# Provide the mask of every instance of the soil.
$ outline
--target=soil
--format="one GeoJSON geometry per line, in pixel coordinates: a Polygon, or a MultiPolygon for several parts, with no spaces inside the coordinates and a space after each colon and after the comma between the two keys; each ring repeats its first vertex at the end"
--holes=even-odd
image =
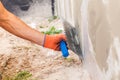
{"type": "MultiPolygon", "coordinates": [[[[91,80],[90,76],[88,73],[82,66],[81,60],[79,60],[78,56],[71,51],[69,50],[70,55],[68,58],[70,59],[64,59],[60,51],[54,51],[50,49],[45,48],[41,46],[20,38],[13,35],[6,31],[1,28],[0,29],[0,73],[3,75],[8,75],[10,76],[15,74],[20,71],[25,71],[23,70],[29,71],[33,75],[32,77],[38,80],[91,80]]],[[[57,23],[53,25],[60,29],[61,24],[59,20],[56,20],[50,23],[46,20],[42,22],[34,29],[40,30],[38,31],[43,31],[48,29],[53,23],[57,23]],[[43,26],[44,27],[39,27],[39,26],[43,26]]]]}

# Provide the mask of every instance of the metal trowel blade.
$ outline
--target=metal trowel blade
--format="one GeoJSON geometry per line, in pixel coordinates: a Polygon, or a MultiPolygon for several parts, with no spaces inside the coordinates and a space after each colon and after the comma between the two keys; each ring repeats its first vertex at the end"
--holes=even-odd
{"type": "Polygon", "coordinates": [[[78,55],[80,59],[83,59],[82,49],[81,48],[80,41],[80,37],[78,33],[80,31],[75,27],[71,25],[71,24],[64,20],[63,21],[63,22],[65,33],[66,34],[68,47],[76,54],[78,55]]]}

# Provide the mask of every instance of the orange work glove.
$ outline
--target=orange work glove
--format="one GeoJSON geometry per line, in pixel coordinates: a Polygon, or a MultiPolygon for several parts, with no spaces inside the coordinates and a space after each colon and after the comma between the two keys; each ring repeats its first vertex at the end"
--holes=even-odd
{"type": "Polygon", "coordinates": [[[62,40],[66,41],[66,39],[65,35],[61,34],[57,34],[55,35],[45,35],[44,44],[43,45],[44,47],[56,50],[58,50],[59,52],[60,48],[60,41],[62,40]]]}

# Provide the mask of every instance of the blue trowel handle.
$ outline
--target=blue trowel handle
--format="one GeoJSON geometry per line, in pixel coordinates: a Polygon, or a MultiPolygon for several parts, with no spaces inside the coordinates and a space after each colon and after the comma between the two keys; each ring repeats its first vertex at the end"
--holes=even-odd
{"type": "Polygon", "coordinates": [[[66,42],[62,40],[60,43],[60,49],[62,52],[62,56],[66,58],[66,56],[67,58],[69,54],[66,42]]]}

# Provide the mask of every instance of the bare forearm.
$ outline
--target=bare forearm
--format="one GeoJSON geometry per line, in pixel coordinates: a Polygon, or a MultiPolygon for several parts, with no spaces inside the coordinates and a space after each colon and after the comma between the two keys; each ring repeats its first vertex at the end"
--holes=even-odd
{"type": "Polygon", "coordinates": [[[42,45],[42,43],[44,35],[37,31],[31,28],[19,19],[19,18],[8,12],[7,13],[7,18],[1,19],[0,20],[0,25],[6,30],[15,35],[28,40],[36,43],[40,45],[42,45]]]}
{"type": "Polygon", "coordinates": [[[56,50],[60,50],[60,46],[59,44],[61,40],[66,40],[66,39],[65,35],[46,35],[45,37],[45,41],[44,38],[44,34],[43,34],[38,31],[31,28],[22,21],[17,17],[11,13],[6,10],[3,6],[1,2],[0,0],[0,26],[11,33],[24,39],[26,39],[40,45],[42,45],[43,43],[44,47],[56,50]],[[44,44],[43,42],[44,40],[44,44]]]}

